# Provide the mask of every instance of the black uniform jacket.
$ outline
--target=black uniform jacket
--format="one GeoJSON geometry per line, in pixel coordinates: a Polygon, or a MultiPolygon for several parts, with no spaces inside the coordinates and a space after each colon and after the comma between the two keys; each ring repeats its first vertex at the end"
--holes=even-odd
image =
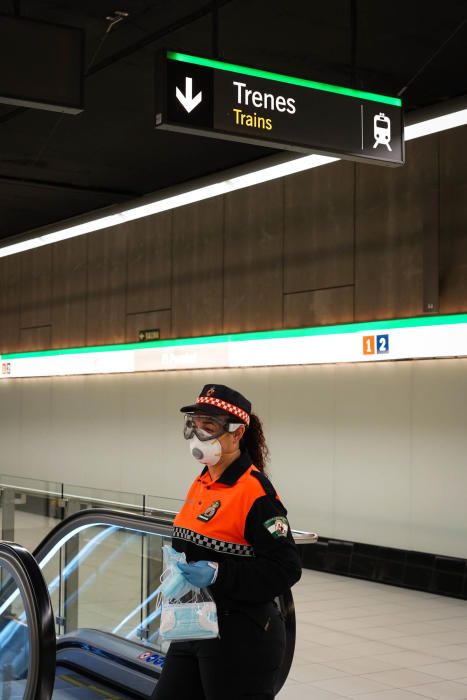
{"type": "Polygon", "coordinates": [[[178,552],[185,552],[188,563],[203,560],[219,562],[217,579],[210,589],[218,607],[222,609],[246,609],[270,602],[297,582],[301,575],[300,558],[287,521],[287,512],[268,478],[254,466],[248,453],[244,451],[238,459],[229,466],[217,480],[212,481],[207,466],[192,484],[182,509],[174,521],[173,546],[178,552]]]}

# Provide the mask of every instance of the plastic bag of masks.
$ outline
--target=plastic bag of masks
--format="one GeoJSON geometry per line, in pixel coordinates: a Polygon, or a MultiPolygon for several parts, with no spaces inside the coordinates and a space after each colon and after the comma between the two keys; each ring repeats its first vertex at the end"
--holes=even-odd
{"type": "Polygon", "coordinates": [[[165,641],[188,641],[215,638],[219,636],[219,632],[216,605],[208,589],[193,587],[185,578],[177,566],[177,562],[187,563],[185,554],[176,552],[171,546],[163,545],[163,573],[161,577],[162,582],[159,589],[162,597],[162,607],[160,629],[161,638],[165,641]]]}

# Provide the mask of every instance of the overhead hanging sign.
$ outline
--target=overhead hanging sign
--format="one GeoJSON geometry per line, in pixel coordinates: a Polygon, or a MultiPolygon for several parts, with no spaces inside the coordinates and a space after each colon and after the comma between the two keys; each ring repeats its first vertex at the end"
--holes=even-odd
{"type": "Polygon", "coordinates": [[[156,60],[156,128],[248,143],[305,153],[329,154],[344,158],[397,166],[404,162],[402,102],[397,98],[328,84],[171,51],[164,51],[156,60]]]}
{"type": "Polygon", "coordinates": [[[0,355],[1,379],[28,377],[144,372],[153,371],[302,365],[341,363],[355,363],[434,358],[467,357],[467,314],[370,322],[321,327],[156,341],[105,346],[0,355]]]}

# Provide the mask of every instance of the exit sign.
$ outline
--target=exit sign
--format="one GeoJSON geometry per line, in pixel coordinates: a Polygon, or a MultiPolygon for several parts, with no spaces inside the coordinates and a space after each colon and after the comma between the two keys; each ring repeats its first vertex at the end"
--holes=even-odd
{"type": "Polygon", "coordinates": [[[138,339],[140,342],[144,342],[156,340],[159,340],[160,336],[160,329],[148,329],[144,330],[140,330],[138,333],[138,339]]]}
{"type": "Polygon", "coordinates": [[[402,165],[404,160],[402,101],[398,98],[328,84],[171,51],[164,51],[156,60],[156,128],[242,142],[305,153],[316,153],[393,166],[402,165]]]}

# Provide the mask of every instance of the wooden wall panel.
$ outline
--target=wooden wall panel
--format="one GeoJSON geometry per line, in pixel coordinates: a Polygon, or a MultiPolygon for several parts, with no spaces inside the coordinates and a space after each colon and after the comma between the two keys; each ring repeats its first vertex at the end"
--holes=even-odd
{"type": "Polygon", "coordinates": [[[20,298],[21,268],[21,255],[0,258],[0,353],[6,353],[13,352],[19,349],[20,304],[19,303],[20,298]]]}
{"type": "Polygon", "coordinates": [[[21,350],[28,351],[36,351],[50,349],[51,345],[52,328],[51,325],[46,325],[37,327],[23,328],[20,331],[20,344],[21,350]]]}
{"type": "Polygon", "coordinates": [[[440,277],[440,313],[467,312],[467,163],[466,159],[467,147],[467,127],[448,130],[440,135],[440,258],[441,262],[440,277]]]}
{"type": "Polygon", "coordinates": [[[224,332],[282,328],[283,321],[283,180],[275,180],[270,182],[229,194],[225,198],[224,301],[224,332]]]}
{"type": "Polygon", "coordinates": [[[171,246],[172,212],[168,212],[131,222],[126,225],[128,241],[128,276],[127,313],[138,313],[165,309],[169,309],[171,305],[171,246]]]}
{"type": "Polygon", "coordinates": [[[394,169],[341,162],[201,202],[166,213],[0,260],[0,353],[54,347],[118,343],[135,339],[140,328],[159,327],[162,337],[177,337],[410,316],[425,313],[428,296],[438,302],[438,240],[440,256],[440,312],[467,312],[467,159],[467,126],[408,143],[406,166],[394,169]]]}
{"type": "Polygon", "coordinates": [[[223,324],[223,231],[224,200],[222,196],[177,209],[173,213],[173,271],[172,330],[174,337],[209,335],[222,332],[223,324]]]}
{"type": "Polygon", "coordinates": [[[52,295],[52,336],[51,340],[53,348],[79,347],[85,345],[86,337],[87,256],[88,236],[82,236],[52,245],[53,272],[52,295]]]}
{"type": "Polygon", "coordinates": [[[127,240],[127,231],[126,224],[90,234],[88,242],[88,273],[86,314],[87,318],[86,345],[97,345],[124,342],[126,321],[127,252],[126,248],[127,240]]]}
{"type": "Polygon", "coordinates": [[[126,329],[125,342],[139,342],[138,334],[140,330],[160,329],[160,338],[170,338],[172,333],[171,328],[171,310],[164,310],[158,311],[133,314],[128,314],[126,318],[126,329]]]}
{"type": "Polygon", "coordinates": [[[432,237],[434,227],[438,227],[438,159],[437,136],[433,136],[407,143],[407,158],[405,166],[393,169],[369,165],[357,165],[356,198],[355,320],[383,319],[421,314],[423,310],[423,267],[422,242],[425,236],[432,237]]]}
{"type": "MultiPolygon", "coordinates": [[[[52,246],[44,246],[21,254],[21,278],[20,301],[21,307],[20,328],[28,328],[50,325],[51,321],[52,275],[52,246]]],[[[30,349],[23,346],[24,351],[30,349]]]]}
{"type": "Polygon", "coordinates": [[[353,322],[354,292],[354,287],[351,285],[337,288],[287,294],[284,297],[284,326],[293,328],[353,322]]]}
{"type": "Polygon", "coordinates": [[[307,171],[284,179],[285,194],[284,289],[285,293],[334,287],[353,284],[354,270],[353,264],[354,252],[354,189],[355,167],[353,163],[343,161],[307,171]]]}

